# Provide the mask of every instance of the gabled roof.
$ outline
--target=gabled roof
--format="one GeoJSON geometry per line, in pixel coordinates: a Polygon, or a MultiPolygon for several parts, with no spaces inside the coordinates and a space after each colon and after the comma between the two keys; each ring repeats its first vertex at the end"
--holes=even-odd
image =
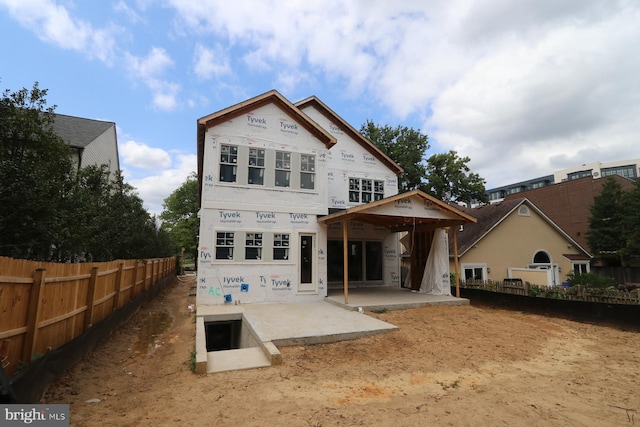
{"type": "MultiPolygon", "coordinates": [[[[525,197],[533,203],[583,247],[588,247],[586,233],[589,227],[590,207],[593,203],[595,197],[601,193],[603,184],[608,177],[594,179],[591,176],[553,184],[544,187],[506,196],[505,201],[525,197]]],[[[634,188],[634,181],[620,176],[615,175],[610,178],[615,179],[626,192],[634,188]]]]}
{"type": "Polygon", "coordinates": [[[311,96],[294,104],[302,110],[308,107],[313,107],[344,132],[389,168],[397,175],[405,171],[376,146],[320,100],[315,96],[311,96]]]}
{"type": "Polygon", "coordinates": [[[102,121],[77,117],[59,114],[54,114],[53,129],[56,135],[62,138],[66,143],[75,148],[84,148],[110,128],[116,125],[112,122],[102,121]]]}
{"type": "Polygon", "coordinates": [[[336,143],[336,139],[278,92],[276,90],[272,90],[263,94],[198,119],[198,138],[200,141],[200,130],[205,131],[211,127],[247,113],[268,104],[275,104],[297,121],[302,126],[324,144],[328,149],[336,143]]]}
{"type": "Polygon", "coordinates": [[[409,192],[399,194],[377,201],[351,208],[319,218],[318,222],[329,224],[344,221],[357,221],[385,227],[392,231],[429,230],[446,227],[457,226],[476,222],[475,218],[419,190],[414,190],[409,192]]]}
{"type": "Polygon", "coordinates": [[[471,208],[460,206],[456,206],[462,211],[477,218],[477,223],[464,226],[463,232],[457,232],[458,251],[459,258],[463,255],[504,221],[510,215],[519,209],[521,205],[525,204],[543,218],[546,222],[586,255],[589,256],[589,253],[573,239],[569,235],[534,204],[526,198],[508,199],[496,204],[485,205],[475,208],[471,208]]]}

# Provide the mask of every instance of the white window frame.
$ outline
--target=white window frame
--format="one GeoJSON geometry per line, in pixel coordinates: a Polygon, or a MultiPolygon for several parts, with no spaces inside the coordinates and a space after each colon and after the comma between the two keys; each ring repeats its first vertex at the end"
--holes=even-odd
{"type": "Polygon", "coordinates": [[[588,261],[572,261],[572,271],[576,274],[580,274],[589,273],[590,271],[590,262],[588,261]],[[577,266],[580,271],[576,271],[577,266]],[[583,266],[585,271],[581,271],[583,270],[583,266]]]}
{"type": "Polygon", "coordinates": [[[217,231],[215,234],[215,260],[220,261],[229,261],[234,260],[235,238],[235,232],[231,231],[217,231]],[[218,257],[218,248],[225,248],[229,250],[230,256],[224,258],[218,257]],[[231,241],[231,244],[228,242],[231,241]]]}
{"type": "Polygon", "coordinates": [[[237,183],[237,165],[239,148],[237,145],[229,144],[220,144],[219,170],[219,174],[218,178],[219,182],[228,183],[237,183]],[[223,168],[231,168],[233,175],[233,180],[229,181],[222,180],[222,174],[223,168]],[[235,154],[231,151],[235,149],[235,154]]]}
{"type": "Polygon", "coordinates": [[[482,270],[482,278],[477,280],[481,280],[485,281],[488,280],[488,269],[486,263],[475,263],[473,264],[462,264],[461,267],[462,278],[464,281],[468,280],[466,274],[466,270],[473,270],[474,276],[471,280],[475,280],[475,274],[476,270],[482,270]]]}

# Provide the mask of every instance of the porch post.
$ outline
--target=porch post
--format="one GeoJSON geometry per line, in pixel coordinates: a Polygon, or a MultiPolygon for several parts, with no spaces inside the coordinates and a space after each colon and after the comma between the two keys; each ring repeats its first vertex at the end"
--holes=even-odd
{"type": "Polygon", "coordinates": [[[348,304],[348,279],[349,275],[348,266],[348,256],[349,252],[348,241],[348,219],[342,220],[343,236],[343,278],[344,292],[345,304],[348,304]]]}
{"type": "Polygon", "coordinates": [[[460,291],[459,284],[460,280],[459,273],[458,253],[457,242],[457,227],[454,226],[453,229],[454,252],[454,259],[455,277],[456,293],[456,297],[460,298],[460,291]]]}

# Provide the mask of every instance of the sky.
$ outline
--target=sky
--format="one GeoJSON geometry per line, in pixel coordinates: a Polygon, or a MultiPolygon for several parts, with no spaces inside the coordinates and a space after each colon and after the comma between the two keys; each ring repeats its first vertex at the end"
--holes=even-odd
{"type": "Polygon", "coordinates": [[[368,119],[379,125],[406,126],[428,135],[430,147],[425,157],[454,150],[462,157],[470,157],[469,168],[486,180],[489,189],[586,163],[640,158],[640,2],[633,0],[305,0],[101,0],[0,0],[0,89],[15,91],[38,84],[57,113],[116,122],[120,164],[126,182],[135,187],[147,210],[153,215],[161,213],[163,200],[184,183],[190,173],[196,171],[196,121],[200,118],[275,88],[293,103],[315,95],[358,130],[368,119]]]}

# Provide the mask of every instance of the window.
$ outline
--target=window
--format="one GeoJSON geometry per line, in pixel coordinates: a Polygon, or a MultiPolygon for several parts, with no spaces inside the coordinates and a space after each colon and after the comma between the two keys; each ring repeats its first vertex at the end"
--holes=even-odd
{"type": "Polygon", "coordinates": [[[627,178],[635,180],[637,178],[636,173],[635,166],[632,165],[628,166],[624,166],[612,168],[602,169],[601,172],[603,177],[617,175],[627,178]]]}
{"type": "Polygon", "coordinates": [[[273,260],[289,260],[289,234],[274,234],[273,245],[273,260]]]}
{"type": "Polygon", "coordinates": [[[384,181],[374,181],[374,201],[376,201],[380,200],[384,198],[384,181]]]}
{"type": "Polygon", "coordinates": [[[275,187],[290,187],[291,161],[291,153],[287,152],[276,151],[275,168],[275,187]]]}
{"type": "Polygon", "coordinates": [[[315,189],[315,155],[301,154],[300,173],[300,188],[305,189],[315,189]]]}
{"type": "Polygon", "coordinates": [[[528,207],[524,205],[521,205],[518,210],[518,215],[521,216],[530,216],[530,211],[528,207]]]}
{"type": "Polygon", "coordinates": [[[485,276],[484,272],[485,270],[484,266],[467,266],[463,267],[464,273],[464,277],[465,281],[481,281],[485,280],[485,276]]]}
{"type": "Polygon", "coordinates": [[[220,175],[219,180],[222,182],[236,182],[237,163],[238,151],[238,146],[229,145],[221,144],[220,171],[220,175]]]}
{"type": "Polygon", "coordinates": [[[575,274],[584,274],[589,273],[589,262],[574,262],[573,265],[573,270],[575,274]]]}
{"type": "Polygon", "coordinates": [[[255,185],[263,185],[264,181],[265,157],[265,149],[249,148],[249,164],[248,183],[255,185]]]}
{"type": "Polygon", "coordinates": [[[489,196],[490,200],[492,201],[504,199],[505,195],[503,191],[494,191],[496,192],[491,192],[489,196]]]}
{"type": "Polygon", "coordinates": [[[384,181],[373,180],[369,179],[349,178],[349,203],[367,203],[374,201],[380,200],[384,198],[384,181]]]}
{"type": "Polygon", "coordinates": [[[232,232],[217,232],[216,235],[216,259],[222,260],[226,259],[230,260],[233,259],[234,233],[232,232]]]}
{"type": "Polygon", "coordinates": [[[360,182],[362,182],[362,201],[363,203],[367,203],[371,202],[372,198],[372,180],[368,179],[364,179],[360,182]]]}
{"type": "MultiPolygon", "coordinates": [[[[381,241],[361,241],[355,240],[348,242],[348,255],[349,281],[356,282],[376,282],[383,280],[383,247],[381,241]]],[[[344,266],[343,241],[339,240],[328,240],[327,245],[327,278],[329,282],[342,282],[344,279],[344,266]]]]}
{"type": "Polygon", "coordinates": [[[245,260],[258,260],[262,259],[262,239],[263,241],[262,233],[246,233],[245,244],[245,260]]]}
{"type": "Polygon", "coordinates": [[[568,174],[567,176],[568,180],[572,180],[592,176],[592,170],[588,170],[584,171],[580,171],[568,174]]]}
{"type": "Polygon", "coordinates": [[[353,202],[356,203],[360,201],[360,180],[355,178],[350,178],[349,181],[349,202],[353,202]]]}

